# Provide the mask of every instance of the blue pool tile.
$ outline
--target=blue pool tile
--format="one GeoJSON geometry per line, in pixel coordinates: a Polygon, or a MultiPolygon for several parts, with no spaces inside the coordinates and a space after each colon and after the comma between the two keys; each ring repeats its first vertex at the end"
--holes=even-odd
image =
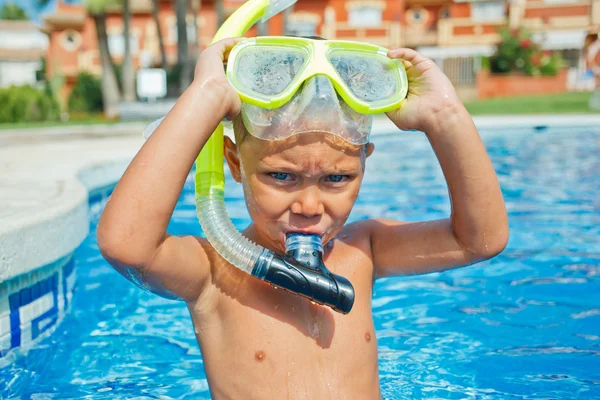
{"type": "Polygon", "coordinates": [[[19,347],[21,344],[21,333],[20,329],[17,331],[12,332],[11,341],[11,348],[19,347]]]}
{"type": "Polygon", "coordinates": [[[9,297],[9,307],[11,311],[12,312],[16,310],[20,307],[21,301],[19,292],[18,292],[11,294],[9,297]]]}
{"type": "Polygon", "coordinates": [[[34,301],[39,298],[41,297],[40,284],[38,281],[37,283],[32,286],[31,289],[31,295],[32,301],[34,301]]]}
{"type": "Polygon", "coordinates": [[[74,260],[72,257],[71,259],[63,268],[63,275],[65,278],[70,276],[71,274],[74,270],[74,260]]]}
{"type": "Polygon", "coordinates": [[[29,287],[21,290],[20,293],[21,300],[20,301],[20,306],[23,306],[30,303],[31,301],[31,291],[29,287]]]}
{"type": "Polygon", "coordinates": [[[11,332],[13,333],[18,330],[20,330],[20,315],[18,310],[14,312],[11,312],[10,317],[11,332]]]}

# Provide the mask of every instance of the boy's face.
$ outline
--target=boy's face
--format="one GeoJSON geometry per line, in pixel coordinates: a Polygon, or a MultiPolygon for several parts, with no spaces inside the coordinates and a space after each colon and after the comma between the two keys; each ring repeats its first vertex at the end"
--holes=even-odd
{"type": "Polygon", "coordinates": [[[299,232],[321,235],[324,244],[332,239],[341,229],[348,217],[357,197],[364,173],[365,158],[373,151],[373,145],[361,146],[352,146],[328,134],[311,133],[298,135],[276,142],[267,142],[248,135],[239,148],[226,138],[226,157],[234,179],[243,184],[245,198],[250,215],[254,223],[260,244],[276,251],[285,252],[285,240],[287,232],[299,232]]]}

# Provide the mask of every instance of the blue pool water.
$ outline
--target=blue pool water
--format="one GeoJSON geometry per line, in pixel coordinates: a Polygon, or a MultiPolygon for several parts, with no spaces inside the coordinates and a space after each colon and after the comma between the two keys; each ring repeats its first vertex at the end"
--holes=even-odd
{"type": "MultiPolygon", "coordinates": [[[[500,179],[510,215],[511,237],[507,249],[495,259],[467,268],[425,276],[382,279],[376,283],[373,303],[379,348],[381,383],[385,399],[454,398],[508,399],[513,398],[600,398],[600,128],[583,129],[501,130],[481,132],[500,179]]],[[[53,334],[13,364],[0,370],[0,398],[62,399],[71,398],[112,399],[147,398],[206,399],[210,398],[202,362],[185,305],[142,292],[108,267],[97,250],[95,228],[103,203],[92,204],[92,232],[76,253],[78,285],[69,314],[53,334]]],[[[366,179],[351,218],[384,217],[413,221],[447,217],[449,210],[446,186],[434,155],[423,135],[414,133],[374,137],[377,150],[368,162],[366,179]]],[[[174,234],[201,233],[195,216],[192,181],[187,182],[169,229],[174,234]]],[[[249,223],[240,188],[229,181],[227,207],[239,229],[249,223]]]]}

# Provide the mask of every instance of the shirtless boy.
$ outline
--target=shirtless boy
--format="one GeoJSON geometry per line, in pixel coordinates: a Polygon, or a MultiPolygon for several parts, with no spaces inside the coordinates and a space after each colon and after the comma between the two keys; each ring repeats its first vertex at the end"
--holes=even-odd
{"type": "Polygon", "coordinates": [[[409,93],[401,108],[387,114],[399,129],[424,131],[436,154],[448,185],[452,211],[448,219],[411,223],[380,219],[364,220],[344,225],[358,195],[368,157],[374,150],[373,144],[352,145],[323,129],[268,142],[250,134],[239,116],[243,104],[223,72],[223,61],[237,40],[226,38],[205,50],[197,63],[194,81],[129,165],[106,206],[97,229],[98,244],[106,260],[125,276],[136,276],[155,292],[172,292],[186,302],[192,318],[213,399],[375,399],[380,397],[376,335],[371,306],[374,279],[382,277],[426,273],[469,265],[493,257],[504,249],[508,238],[507,215],[495,172],[472,120],[448,79],[433,62],[414,50],[400,48],[388,52],[389,58],[402,59],[407,69],[409,93]],[[235,268],[220,257],[205,239],[191,236],[175,237],[165,231],[187,176],[195,160],[216,126],[225,118],[235,121],[236,144],[226,137],[225,156],[234,179],[242,184],[252,223],[242,233],[256,243],[281,254],[285,251],[285,233],[301,232],[321,235],[325,250],[324,259],[329,270],[348,279],[355,288],[354,308],[346,316],[299,296],[277,289],[235,268]]]}

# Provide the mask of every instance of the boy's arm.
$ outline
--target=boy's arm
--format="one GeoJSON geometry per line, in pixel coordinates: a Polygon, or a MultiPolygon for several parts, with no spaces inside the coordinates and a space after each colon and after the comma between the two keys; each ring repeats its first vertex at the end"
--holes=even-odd
{"type": "Polygon", "coordinates": [[[433,62],[412,50],[403,49],[396,54],[408,61],[409,82],[413,82],[413,95],[409,94],[406,103],[400,111],[388,116],[402,129],[418,129],[425,132],[438,158],[448,185],[452,209],[450,218],[441,220],[415,223],[404,223],[388,220],[372,220],[368,224],[371,235],[371,244],[376,276],[432,272],[470,264],[493,257],[504,249],[508,239],[508,220],[501,191],[493,167],[471,117],[455,94],[451,84],[433,62]]]}
{"type": "Polygon", "coordinates": [[[239,97],[226,80],[222,67],[224,54],[233,46],[235,40],[225,40],[205,50],[198,64],[194,81],[134,158],[109,199],[100,219],[97,230],[98,245],[105,258],[121,273],[129,278],[141,276],[145,284],[158,293],[168,291],[186,300],[193,300],[199,295],[209,275],[209,259],[201,241],[192,237],[174,237],[167,234],[166,230],[187,176],[198,154],[222,118],[240,110],[239,97]]]}

